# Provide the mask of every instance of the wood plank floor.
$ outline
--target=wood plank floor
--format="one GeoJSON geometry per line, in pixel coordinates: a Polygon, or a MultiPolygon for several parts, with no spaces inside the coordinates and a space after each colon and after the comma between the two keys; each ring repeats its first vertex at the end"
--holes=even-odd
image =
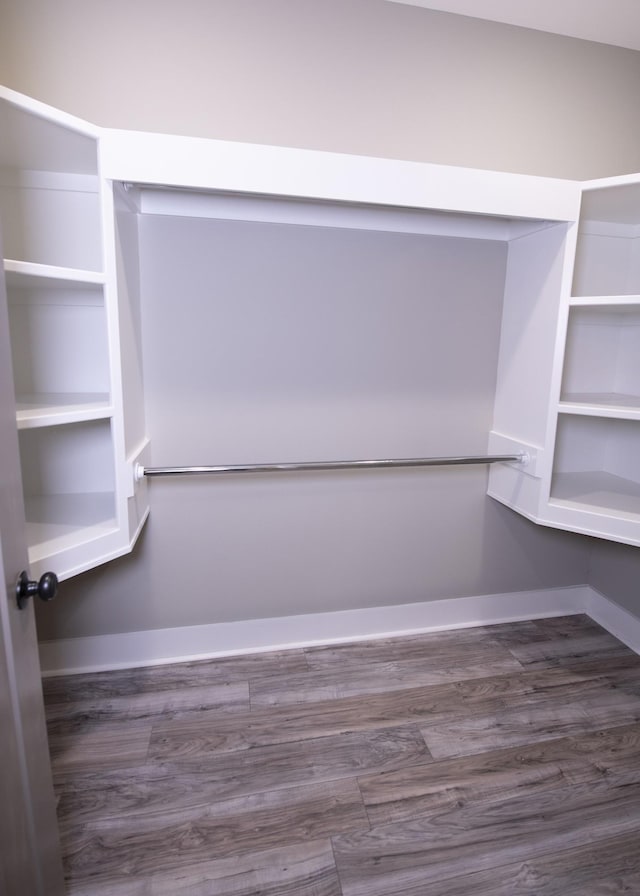
{"type": "Polygon", "coordinates": [[[45,701],[69,896],[480,896],[605,896],[640,893],[640,658],[586,617],[575,616],[352,644],[227,658],[212,661],[44,680],[45,701]]]}

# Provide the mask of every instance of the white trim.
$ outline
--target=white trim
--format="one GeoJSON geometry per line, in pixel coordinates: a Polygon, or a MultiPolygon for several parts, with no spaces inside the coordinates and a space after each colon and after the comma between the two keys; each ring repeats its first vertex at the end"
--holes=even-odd
{"type": "MultiPolygon", "coordinates": [[[[404,635],[587,612],[587,605],[596,607],[600,596],[586,585],[562,588],[467,597],[389,606],[153,630],[42,642],[40,646],[41,667],[45,676],[137,667],[198,660],[237,654],[269,651],[404,635]]],[[[638,635],[637,642],[640,646],[640,620],[636,620],[638,635]]]]}
{"type": "Polygon", "coordinates": [[[101,130],[96,125],[51,106],[4,86],[0,86],[0,100],[4,100],[17,107],[20,111],[24,111],[53,122],[66,128],[74,130],[86,136],[97,138],[101,130]]]}
{"type": "Polygon", "coordinates": [[[558,223],[535,219],[516,219],[438,210],[317,201],[251,194],[214,192],[143,185],[129,189],[138,195],[137,211],[141,214],[204,218],[211,220],[244,221],[303,226],[324,227],[487,239],[506,242],[552,226],[558,223]]]}
{"type": "Polygon", "coordinates": [[[640,619],[593,588],[589,587],[585,612],[596,622],[640,656],[640,619]]]}
{"type": "Polygon", "coordinates": [[[578,220],[581,192],[580,182],[552,178],[330,152],[112,129],[104,129],[100,137],[101,174],[107,179],[133,185],[140,184],[308,200],[318,200],[436,211],[565,222],[578,220]]]}

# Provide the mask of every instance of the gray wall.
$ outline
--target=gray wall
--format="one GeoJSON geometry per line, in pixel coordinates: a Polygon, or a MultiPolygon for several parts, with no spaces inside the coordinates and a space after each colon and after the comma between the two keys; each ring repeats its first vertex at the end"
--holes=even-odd
{"type": "MultiPolygon", "coordinates": [[[[123,0],[0,0],[0,82],[100,124],[577,178],[640,171],[640,118],[637,114],[640,53],[374,0],[190,0],[177,4],[123,0]]],[[[268,615],[581,583],[587,580],[591,540],[537,527],[485,497],[485,471],[442,471],[427,479],[409,471],[391,483],[385,475],[356,482],[348,478],[275,484],[269,482],[201,487],[190,483],[154,485],[152,518],[134,554],[66,584],[57,605],[38,615],[42,637],[67,637],[268,615]],[[381,496],[388,513],[379,513],[381,496]]],[[[428,428],[413,435],[472,448],[488,430],[495,371],[500,298],[491,285],[497,262],[495,257],[484,280],[457,297],[461,304],[431,306],[439,321],[425,345],[451,364],[466,320],[482,334],[462,368],[470,375],[447,393],[447,406],[476,408],[470,417],[435,412],[432,394],[428,428]],[[477,290],[484,291],[480,320],[477,290]]],[[[154,451],[169,450],[172,414],[181,408],[167,403],[166,369],[149,347],[151,312],[147,306],[145,374],[154,451]]],[[[602,590],[607,591],[607,556],[598,553],[602,590]]],[[[157,326],[174,326],[166,308],[157,326]]]]}
{"type": "Polygon", "coordinates": [[[0,82],[102,125],[286,145],[555,176],[584,178],[640,171],[640,118],[637,114],[640,53],[378,0],[109,0],[0,0],[0,82]]]}
{"type": "Polygon", "coordinates": [[[596,539],[592,547],[589,582],[594,588],[635,615],[640,617],[640,549],[596,539]]]}

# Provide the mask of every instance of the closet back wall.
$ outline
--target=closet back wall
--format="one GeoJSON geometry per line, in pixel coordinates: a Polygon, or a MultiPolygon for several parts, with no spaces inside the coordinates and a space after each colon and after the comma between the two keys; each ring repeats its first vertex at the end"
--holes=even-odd
{"type": "MultiPolygon", "coordinates": [[[[217,137],[576,178],[602,176],[640,169],[640,118],[637,114],[640,53],[377,0],[190,0],[177,4],[121,0],[0,0],[0,82],[102,125],[217,137]]],[[[367,515],[365,530],[388,535],[393,522],[376,518],[379,493],[389,501],[391,477],[382,473],[358,480],[345,477],[245,482],[153,482],[152,518],[134,554],[64,584],[57,605],[39,612],[39,631],[44,638],[90,635],[225,618],[244,587],[239,614],[314,611],[335,604],[345,569],[349,572],[341,606],[370,605],[369,585],[374,583],[373,599],[392,603],[414,593],[415,599],[586,582],[589,540],[535,527],[484,496],[481,469],[395,474],[390,514],[408,524],[381,553],[393,551],[389,576],[377,582],[384,561],[376,557],[368,581],[358,582],[363,558],[374,554],[370,544],[347,542],[321,522],[336,520],[335,506],[351,506],[350,531],[367,515]],[[278,567],[261,536],[280,519],[303,521],[293,543],[279,546],[294,562],[278,567]],[[221,573],[219,561],[234,529],[243,537],[246,531],[259,554],[235,551],[221,573]],[[315,568],[302,577],[304,558],[320,534],[324,540],[312,548],[323,567],[309,596],[300,584],[316,581],[315,568]],[[223,510],[210,534],[192,524],[197,514],[211,522],[218,502],[223,510]],[[263,492],[273,496],[274,485],[280,498],[267,513],[263,492]],[[349,488],[368,493],[359,511],[349,488]],[[275,603],[263,606],[259,596],[268,590],[275,603]],[[243,497],[237,504],[225,496],[232,492],[243,497]],[[401,580],[390,578],[405,564],[401,580]],[[410,563],[425,552],[416,569],[410,563]]],[[[437,355],[454,360],[466,319],[481,327],[470,366],[459,351],[463,372],[483,370],[481,382],[448,387],[447,403],[468,408],[472,389],[479,406],[469,421],[451,412],[442,433],[457,452],[490,426],[481,420],[492,399],[500,295],[496,292],[482,307],[488,321],[479,323],[476,294],[457,297],[458,320],[446,311],[438,323],[437,355]]],[[[168,451],[168,443],[155,432],[164,377],[155,380],[153,355],[146,354],[147,393],[154,450],[168,451]]],[[[441,438],[442,414],[435,414],[432,394],[427,437],[441,438]]],[[[151,297],[146,269],[145,328],[150,327],[151,297]]],[[[183,289],[172,297],[176,305],[186,301],[183,289]]],[[[179,428],[169,412],[163,426],[179,428]]],[[[171,451],[171,464],[182,459],[171,451]]]]}
{"type": "MultiPolygon", "coordinates": [[[[152,465],[271,462],[485,453],[493,400],[506,254],[504,243],[333,228],[144,216],[141,220],[143,347],[149,431],[153,434],[152,465]]],[[[150,547],[152,589],[178,594],[186,571],[199,570],[208,587],[164,608],[163,625],[206,622],[214,611],[217,621],[405,602],[447,595],[496,590],[519,579],[516,553],[500,563],[500,537],[490,519],[486,534],[486,468],[352,472],[161,480],[152,481],[153,543],[150,547]]]]}

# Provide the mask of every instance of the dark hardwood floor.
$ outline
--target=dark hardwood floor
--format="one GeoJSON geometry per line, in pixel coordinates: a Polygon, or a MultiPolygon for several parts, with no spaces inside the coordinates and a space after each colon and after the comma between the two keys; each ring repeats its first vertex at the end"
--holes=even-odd
{"type": "Polygon", "coordinates": [[[45,680],[45,697],[69,896],[471,896],[598,896],[640,893],[640,658],[583,615],[393,639],[45,680]]]}

